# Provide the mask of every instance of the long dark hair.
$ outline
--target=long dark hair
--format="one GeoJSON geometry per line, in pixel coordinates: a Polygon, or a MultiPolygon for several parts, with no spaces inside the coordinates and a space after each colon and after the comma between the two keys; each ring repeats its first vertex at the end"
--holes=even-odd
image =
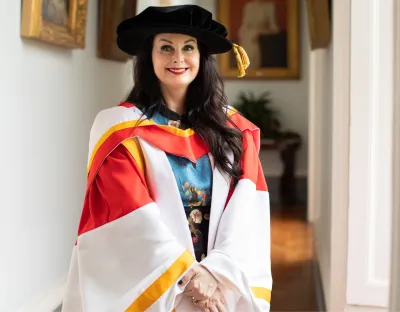
{"type": "MultiPolygon", "coordinates": [[[[235,186],[243,172],[240,167],[240,162],[243,154],[242,139],[242,133],[226,113],[227,107],[227,99],[224,89],[223,81],[216,69],[214,57],[209,54],[205,46],[200,42],[198,42],[200,54],[200,64],[199,71],[196,77],[189,86],[186,96],[185,104],[186,112],[183,118],[183,122],[194,130],[205,142],[214,158],[215,164],[219,169],[232,177],[233,183],[235,186]],[[233,162],[228,157],[229,151],[233,153],[233,162]],[[228,127],[228,121],[232,126],[228,127]]],[[[150,118],[159,109],[162,104],[162,94],[158,79],[153,69],[152,56],[153,37],[145,41],[143,47],[134,60],[134,87],[125,101],[138,104],[145,108],[146,115],[150,118]]]]}

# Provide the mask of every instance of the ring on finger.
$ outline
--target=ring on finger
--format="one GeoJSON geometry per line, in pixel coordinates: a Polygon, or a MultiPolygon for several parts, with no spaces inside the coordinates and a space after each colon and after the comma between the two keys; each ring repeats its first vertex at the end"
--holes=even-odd
{"type": "Polygon", "coordinates": [[[195,303],[199,301],[194,298],[196,297],[191,297],[192,302],[195,303]]]}

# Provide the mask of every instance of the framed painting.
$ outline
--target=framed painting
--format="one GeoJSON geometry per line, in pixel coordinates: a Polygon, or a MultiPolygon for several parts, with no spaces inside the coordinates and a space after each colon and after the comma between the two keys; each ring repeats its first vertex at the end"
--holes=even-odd
{"type": "Polygon", "coordinates": [[[25,38],[31,38],[70,48],[79,48],[83,49],[85,45],[86,21],[88,0],[22,0],[21,36],[25,38]]]}
{"type": "MultiPolygon", "coordinates": [[[[300,77],[299,54],[299,0],[218,0],[217,20],[226,25],[228,32],[228,37],[235,43],[243,47],[246,51],[250,60],[250,64],[243,79],[297,79],[300,77]]],[[[233,53],[226,53],[218,56],[219,69],[222,76],[227,79],[237,77],[237,72],[236,61],[233,53]]]]}
{"type": "Polygon", "coordinates": [[[307,12],[311,46],[311,50],[328,47],[331,41],[331,0],[307,0],[307,12]]]}
{"type": "Polygon", "coordinates": [[[117,38],[116,30],[119,23],[125,19],[136,15],[137,0],[99,0],[99,12],[98,43],[97,54],[99,58],[117,61],[124,62],[131,58],[130,56],[119,49],[116,42],[117,38]]]}

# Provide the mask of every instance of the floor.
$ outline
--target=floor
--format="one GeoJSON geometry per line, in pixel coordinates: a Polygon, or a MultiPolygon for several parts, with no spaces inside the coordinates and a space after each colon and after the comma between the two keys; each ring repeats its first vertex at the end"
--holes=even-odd
{"type": "Polygon", "coordinates": [[[313,255],[313,238],[311,226],[306,221],[306,207],[300,206],[287,207],[271,206],[271,251],[272,263],[273,287],[271,303],[271,312],[286,311],[318,311],[317,307],[316,284],[316,264],[313,255]]]}

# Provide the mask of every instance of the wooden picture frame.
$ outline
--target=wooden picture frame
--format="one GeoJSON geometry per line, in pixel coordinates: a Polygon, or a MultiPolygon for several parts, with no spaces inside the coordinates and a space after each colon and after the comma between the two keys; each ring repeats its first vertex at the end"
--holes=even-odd
{"type": "MultiPolygon", "coordinates": [[[[246,76],[241,79],[273,79],[277,80],[284,79],[300,79],[300,74],[299,19],[300,19],[299,4],[299,0],[267,0],[263,1],[245,0],[218,0],[217,20],[226,26],[228,31],[228,38],[245,49],[250,59],[250,65],[246,72],[246,76]],[[254,28],[254,19],[262,20],[267,18],[270,20],[263,20],[263,25],[268,25],[269,29],[254,28]]],[[[218,56],[219,69],[222,77],[227,79],[236,78],[238,73],[234,56],[233,53],[225,53],[218,56]]]]}
{"type": "Polygon", "coordinates": [[[312,50],[328,47],[331,41],[331,0],[307,0],[307,10],[308,24],[310,36],[310,44],[312,50]]]}
{"type": "Polygon", "coordinates": [[[116,42],[117,38],[116,30],[119,23],[123,21],[124,19],[132,17],[136,15],[137,5],[137,0],[99,0],[99,15],[97,55],[100,58],[116,61],[125,62],[132,58],[132,57],[119,49],[116,42]]]}
{"type": "Polygon", "coordinates": [[[22,0],[21,37],[35,39],[70,48],[78,48],[83,49],[85,45],[86,24],[88,0],[22,0]]]}

